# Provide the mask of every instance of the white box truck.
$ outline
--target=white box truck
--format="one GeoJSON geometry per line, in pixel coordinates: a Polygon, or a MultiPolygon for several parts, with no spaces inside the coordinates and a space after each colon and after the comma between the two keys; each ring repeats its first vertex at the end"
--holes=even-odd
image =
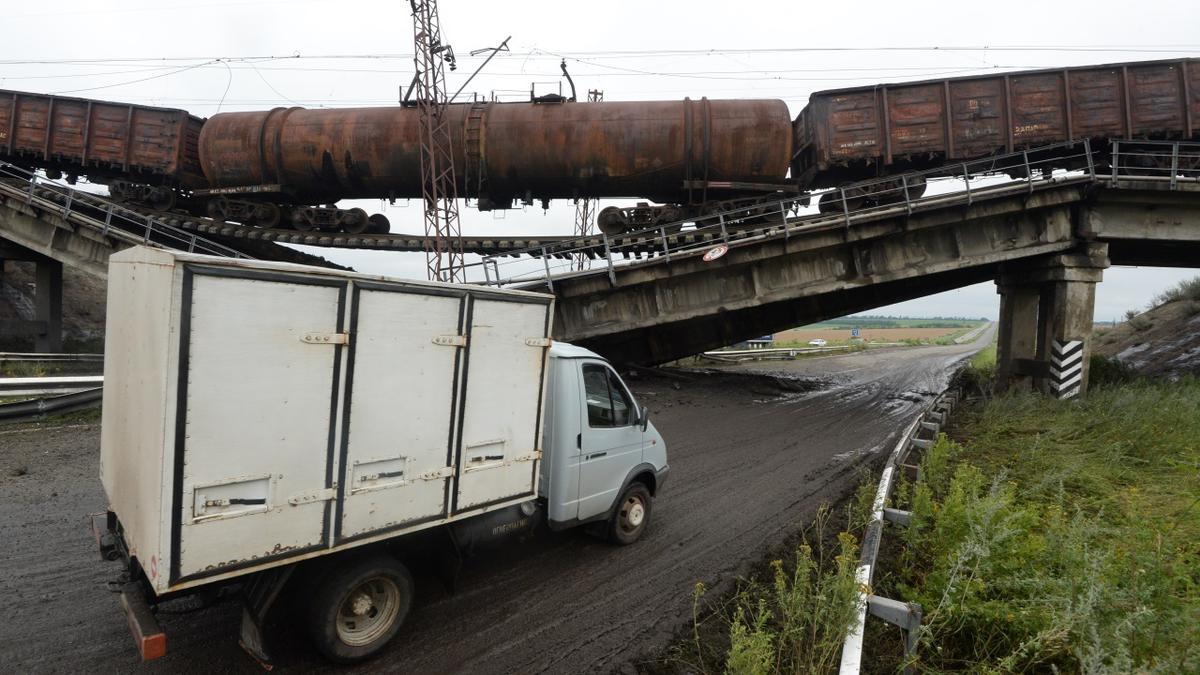
{"type": "Polygon", "coordinates": [[[120,598],[144,659],[165,654],[166,640],[153,611],[164,600],[231,587],[243,598],[242,643],[253,656],[267,661],[261,628],[268,609],[283,592],[305,597],[307,630],[319,651],[333,661],[351,662],[372,656],[396,634],[411,605],[414,583],[403,561],[433,540],[453,551],[546,523],[553,529],[591,523],[617,544],[633,543],[648,526],[652,501],[668,474],[665,443],[614,369],[594,352],[551,341],[552,295],[400,280],[296,265],[213,258],[137,246],[110,258],[100,473],[110,508],[92,523],[103,558],[124,561],[120,598]]]}

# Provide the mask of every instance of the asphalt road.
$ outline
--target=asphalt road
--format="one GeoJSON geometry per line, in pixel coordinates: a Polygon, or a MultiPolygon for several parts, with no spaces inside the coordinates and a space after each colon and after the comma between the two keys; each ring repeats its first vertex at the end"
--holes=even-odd
{"type": "MultiPolygon", "coordinates": [[[[418,594],[407,625],[383,656],[348,672],[481,673],[565,673],[633,671],[691,621],[691,592],[696,581],[722,589],[778,543],[810,521],[821,502],[834,502],[854,487],[856,468],[885,450],[908,419],[944,387],[954,364],[991,341],[992,328],[973,343],[953,346],[878,350],[837,357],[743,365],[685,379],[643,376],[630,383],[668,443],[672,473],[655,504],[651,528],[635,546],[615,548],[581,532],[543,533],[525,543],[478,555],[466,562],[456,594],[447,592],[431,571],[416,571],[418,594]],[[813,391],[781,391],[770,379],[733,373],[775,373],[819,383],[813,391]]],[[[8,672],[263,672],[237,646],[239,608],[233,603],[160,617],[169,637],[167,658],[141,665],[115,597],[106,591],[105,582],[118,576],[118,565],[98,562],[85,517],[106,505],[98,480],[99,424],[29,430],[0,429],[0,662],[8,672]]],[[[274,628],[278,672],[333,671],[304,640],[288,615],[274,628]]]]}

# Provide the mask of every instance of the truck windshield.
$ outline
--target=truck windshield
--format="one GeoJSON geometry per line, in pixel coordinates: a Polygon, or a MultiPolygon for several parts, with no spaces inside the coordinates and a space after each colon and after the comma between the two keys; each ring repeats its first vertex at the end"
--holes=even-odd
{"type": "Polygon", "coordinates": [[[616,374],[608,367],[596,364],[584,364],[583,369],[589,426],[594,428],[599,427],[620,427],[632,424],[632,401],[616,374]]]}

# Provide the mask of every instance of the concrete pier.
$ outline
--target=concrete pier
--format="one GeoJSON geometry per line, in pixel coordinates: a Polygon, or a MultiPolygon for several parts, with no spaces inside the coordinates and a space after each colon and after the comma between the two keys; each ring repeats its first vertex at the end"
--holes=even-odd
{"type": "Polygon", "coordinates": [[[4,278],[4,267],[7,261],[17,261],[34,262],[36,270],[35,276],[34,319],[0,319],[0,337],[35,337],[34,349],[39,352],[62,352],[62,342],[63,263],[15,244],[0,241],[0,284],[4,278]]]}
{"type": "Polygon", "coordinates": [[[1091,242],[1072,251],[1001,266],[996,283],[1001,299],[1001,311],[997,349],[997,382],[1001,389],[1033,388],[1059,398],[1074,398],[1087,392],[1096,285],[1102,280],[1103,270],[1109,266],[1108,244],[1091,242]]]}

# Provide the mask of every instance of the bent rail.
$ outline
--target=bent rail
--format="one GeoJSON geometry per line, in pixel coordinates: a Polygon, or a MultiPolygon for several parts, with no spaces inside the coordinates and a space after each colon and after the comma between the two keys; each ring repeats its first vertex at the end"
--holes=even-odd
{"type": "Polygon", "coordinates": [[[974,204],[986,198],[1034,192],[1068,184],[1103,184],[1115,187],[1155,184],[1172,190],[1200,188],[1200,143],[1177,141],[1115,141],[1110,145],[1096,148],[1086,139],[984,158],[920,172],[880,178],[813,193],[810,197],[824,203],[826,212],[802,214],[796,197],[763,204],[750,213],[741,208],[700,218],[695,228],[681,231],[686,221],[640,230],[612,238],[605,235],[571,239],[482,257],[485,281],[488,285],[544,285],[553,293],[554,280],[605,272],[615,285],[617,269],[648,264],[670,264],[673,258],[722,254],[718,247],[744,245],[768,239],[787,238],[830,229],[850,229],[858,224],[886,218],[974,204]],[[537,270],[517,269],[514,259],[523,254],[543,259],[537,270]],[[576,254],[592,260],[599,267],[579,272],[570,269],[576,254]],[[924,195],[925,186],[947,189],[924,195]]]}
{"type": "Polygon", "coordinates": [[[42,179],[35,173],[0,160],[0,195],[55,214],[71,224],[95,231],[106,237],[118,240],[128,245],[149,245],[217,256],[250,259],[245,253],[166,223],[159,217],[138,212],[104,197],[42,179]]]}

